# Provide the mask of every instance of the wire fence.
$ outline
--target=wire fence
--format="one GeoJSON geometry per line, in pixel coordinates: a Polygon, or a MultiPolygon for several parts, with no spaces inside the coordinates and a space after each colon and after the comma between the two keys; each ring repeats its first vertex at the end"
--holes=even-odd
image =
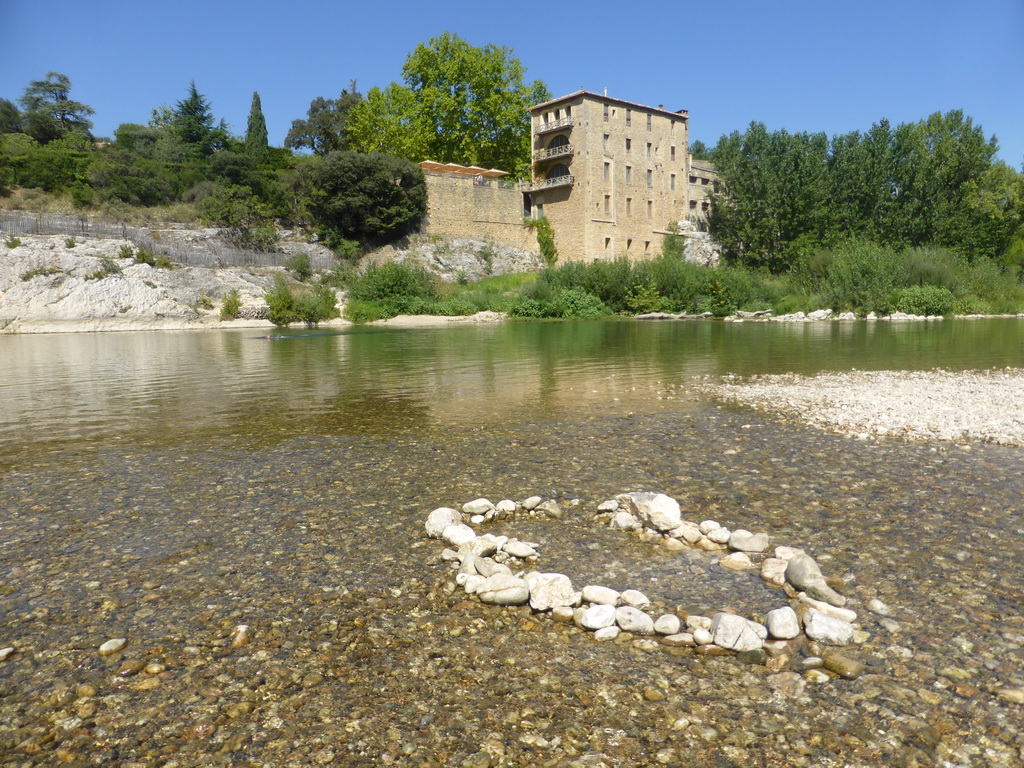
{"type": "MultiPolygon", "coordinates": [[[[124,223],[70,215],[29,213],[18,211],[0,211],[0,232],[6,237],[37,235],[77,236],[123,240],[148,249],[156,256],[163,256],[178,264],[205,267],[228,267],[232,266],[261,267],[283,266],[292,254],[241,249],[219,240],[200,243],[186,242],[175,236],[174,231],[162,232],[146,228],[132,227],[124,223]]],[[[320,254],[310,254],[312,270],[328,270],[336,264],[336,257],[320,254]]]]}

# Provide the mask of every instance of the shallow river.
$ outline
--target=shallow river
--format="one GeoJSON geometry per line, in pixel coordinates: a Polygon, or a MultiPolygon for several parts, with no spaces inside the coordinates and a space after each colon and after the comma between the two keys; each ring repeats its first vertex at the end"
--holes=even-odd
{"type": "MultiPolygon", "coordinates": [[[[0,765],[148,765],[725,766],[1018,765],[1024,762],[1024,705],[1006,691],[1024,687],[1024,532],[1021,449],[854,441],[712,403],[693,392],[703,377],[830,370],[1024,367],[1024,333],[1017,319],[909,324],[529,323],[414,330],[256,331],[0,336],[0,646],[15,649],[0,665],[0,765]],[[598,503],[627,490],[655,490],[679,498],[686,517],[771,533],[774,543],[803,547],[843,582],[870,640],[848,652],[869,665],[862,677],[782,685],[766,666],[647,647],[626,636],[610,644],[521,609],[490,608],[462,598],[421,523],[432,508],[478,498],[556,497],[571,512],[560,523],[530,520],[494,527],[541,544],[540,570],[567,572],[575,583],[639,588],[668,610],[762,614],[785,600],[755,576],[735,576],[700,554],[673,554],[593,522],[598,503]],[[873,596],[892,606],[889,629],[862,606],[873,596]],[[239,623],[253,627],[250,644],[230,648],[230,634],[239,623]],[[125,650],[103,658],[96,649],[109,638],[127,638],[125,650]]],[[[798,653],[788,669],[803,673],[798,653]]]]}

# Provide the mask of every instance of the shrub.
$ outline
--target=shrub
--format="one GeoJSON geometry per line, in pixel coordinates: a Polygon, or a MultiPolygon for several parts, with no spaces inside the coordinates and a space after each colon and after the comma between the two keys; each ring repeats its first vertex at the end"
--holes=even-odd
{"type": "Polygon", "coordinates": [[[338,316],[336,294],[329,286],[320,285],[311,290],[307,289],[296,295],[282,276],[276,276],[275,287],[264,296],[269,308],[268,317],[276,326],[285,326],[293,322],[302,322],[309,326],[314,326],[324,320],[331,319],[338,316]]]}
{"type": "Polygon", "coordinates": [[[447,316],[467,316],[475,314],[478,310],[476,305],[471,301],[463,297],[457,296],[452,296],[436,304],[437,314],[447,316]]]}
{"type": "Polygon", "coordinates": [[[553,230],[549,221],[545,216],[538,219],[528,219],[524,221],[526,225],[536,230],[537,241],[541,257],[543,258],[548,267],[552,267],[557,261],[558,256],[554,238],[553,230]]]}
{"type": "Polygon", "coordinates": [[[557,316],[557,310],[552,303],[527,297],[522,297],[509,306],[508,313],[511,317],[522,318],[548,318],[557,316]]]}
{"type": "MultiPolygon", "coordinates": [[[[135,264],[146,264],[150,266],[156,266],[156,259],[151,250],[145,247],[140,247],[134,255],[135,264]]],[[[123,257],[125,250],[123,247],[119,254],[123,257]]],[[[128,248],[130,256],[130,248],[128,248]]]]}
{"type": "Polygon", "coordinates": [[[237,318],[241,308],[241,298],[238,289],[233,289],[222,297],[220,316],[221,321],[230,320],[237,318]]]}
{"type": "Polygon", "coordinates": [[[311,260],[309,254],[304,253],[298,253],[288,258],[284,263],[285,268],[294,273],[297,279],[304,282],[312,276],[311,260]]]}
{"type": "Polygon", "coordinates": [[[74,237],[70,237],[65,239],[64,243],[66,248],[71,249],[76,248],[77,243],[74,237]]]}
{"type": "Polygon", "coordinates": [[[174,264],[168,257],[164,256],[155,256],[153,267],[154,266],[159,269],[165,269],[170,270],[174,268],[174,264]]]}
{"type": "Polygon", "coordinates": [[[130,259],[134,258],[135,252],[130,244],[124,243],[120,248],[118,253],[118,257],[122,259],[130,259]]]}
{"type": "Polygon", "coordinates": [[[62,273],[61,269],[57,267],[44,268],[40,267],[25,272],[20,275],[22,281],[28,281],[37,276],[47,276],[62,273]]]}
{"type": "Polygon", "coordinates": [[[432,300],[437,299],[437,290],[435,278],[425,269],[397,262],[388,262],[381,265],[370,265],[364,273],[350,281],[349,290],[350,298],[368,301],[380,301],[417,298],[432,300]]]}
{"type": "Polygon", "coordinates": [[[22,242],[19,238],[12,236],[5,240],[5,244],[8,249],[14,249],[20,246],[22,242]]]}
{"type": "Polygon", "coordinates": [[[345,318],[354,323],[364,323],[393,317],[398,313],[376,301],[369,301],[349,298],[345,303],[344,312],[345,318]]]}
{"type": "Polygon", "coordinates": [[[578,288],[571,288],[561,293],[555,305],[558,315],[564,318],[570,318],[585,319],[601,317],[611,313],[598,296],[578,288]]]}
{"type": "Polygon", "coordinates": [[[120,274],[122,271],[121,267],[109,257],[101,257],[100,260],[101,263],[99,268],[85,277],[86,280],[102,279],[111,275],[120,274]]]}
{"type": "Polygon", "coordinates": [[[953,294],[948,288],[931,285],[919,285],[903,289],[897,292],[894,298],[893,305],[895,310],[909,314],[922,315],[946,315],[952,313],[955,303],[955,298],[953,294]]]}

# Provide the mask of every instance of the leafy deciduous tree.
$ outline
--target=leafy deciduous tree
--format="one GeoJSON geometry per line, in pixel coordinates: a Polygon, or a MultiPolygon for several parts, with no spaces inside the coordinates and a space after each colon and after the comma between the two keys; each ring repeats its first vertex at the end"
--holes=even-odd
{"type": "Polygon", "coordinates": [[[314,154],[321,155],[331,152],[350,149],[347,134],[348,121],[352,109],[363,100],[363,96],[358,92],[356,82],[352,80],[348,89],[343,90],[337,99],[325,99],[319,96],[312,101],[307,112],[307,118],[293,121],[284,143],[285,147],[292,149],[310,149],[314,154]]]}

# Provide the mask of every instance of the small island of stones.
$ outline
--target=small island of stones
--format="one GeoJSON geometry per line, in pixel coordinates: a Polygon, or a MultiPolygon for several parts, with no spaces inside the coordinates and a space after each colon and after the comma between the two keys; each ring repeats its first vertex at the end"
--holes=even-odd
{"type": "MultiPolygon", "coordinates": [[[[483,529],[522,516],[562,519],[566,512],[558,502],[534,495],[521,501],[503,499],[495,504],[483,497],[455,507],[440,507],[429,513],[425,525],[427,535],[448,545],[440,555],[456,573],[452,587],[493,606],[528,606],[535,613],[592,633],[595,640],[615,640],[626,632],[649,650],[660,647],[677,654],[691,652],[703,655],[734,655],[744,663],[763,664],[776,673],[788,667],[798,652],[802,655],[801,668],[812,683],[833,677],[854,678],[865,672],[865,663],[835,649],[870,641],[842,593],[840,580],[826,578],[814,558],[801,549],[789,546],[772,547],[768,533],[729,529],[716,520],[684,521],[678,501],[662,493],[629,491],[599,504],[593,519],[614,529],[636,536],[641,543],[660,545],[672,551],[697,550],[705,553],[723,568],[737,572],[758,570],[763,581],[779,589],[779,606],[758,617],[722,610],[710,616],[690,614],[682,607],[666,612],[652,611],[652,600],[640,589],[615,590],[600,584],[575,585],[570,574],[542,572],[536,569],[543,545],[483,529]]],[[[888,606],[872,598],[865,607],[896,627],[888,606]]]]}

